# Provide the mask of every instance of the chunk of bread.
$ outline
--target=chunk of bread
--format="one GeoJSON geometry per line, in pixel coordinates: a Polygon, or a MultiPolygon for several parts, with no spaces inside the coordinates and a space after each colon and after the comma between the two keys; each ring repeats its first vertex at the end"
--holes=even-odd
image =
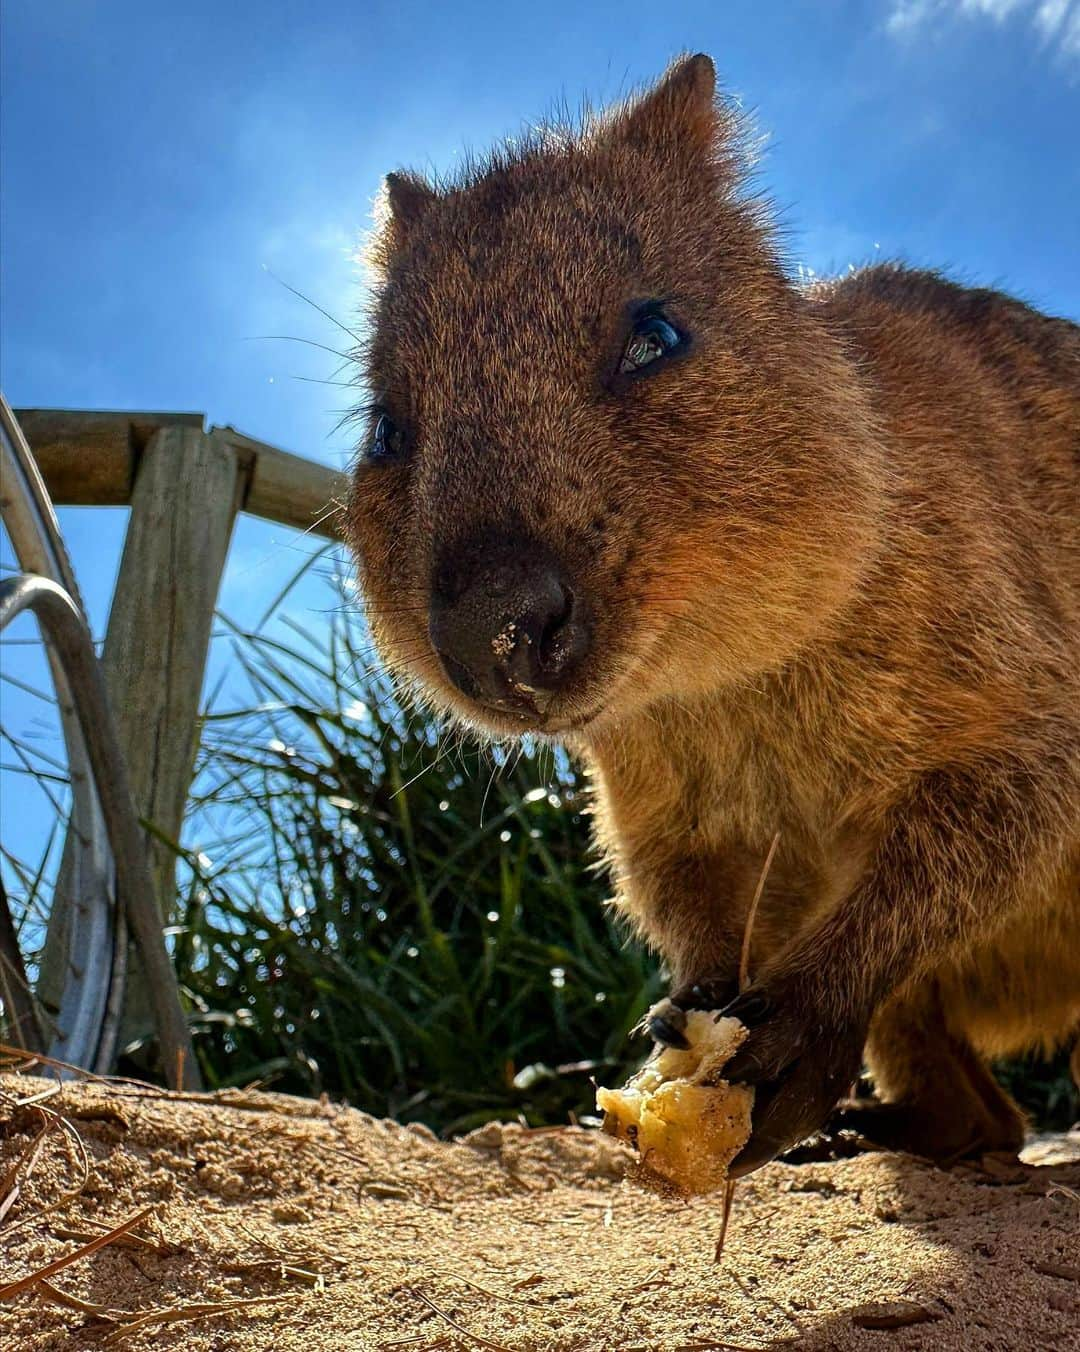
{"type": "Polygon", "coordinates": [[[604,1129],[632,1146],[639,1153],[642,1181],[665,1184],[687,1195],[713,1192],[725,1184],[729,1164],[750,1138],[753,1088],[730,1084],[721,1077],[722,1069],[748,1034],[741,1022],[703,1010],[686,1013],[687,1049],[662,1048],[620,1090],[597,1088],[597,1107],[604,1112],[604,1129]]]}

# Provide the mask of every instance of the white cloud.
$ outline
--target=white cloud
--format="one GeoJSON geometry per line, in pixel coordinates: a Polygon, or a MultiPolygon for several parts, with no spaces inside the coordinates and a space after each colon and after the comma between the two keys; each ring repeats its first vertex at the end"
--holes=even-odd
{"type": "Polygon", "coordinates": [[[981,15],[988,17],[999,23],[1015,10],[1023,6],[1028,0],[960,0],[960,6],[961,11],[968,14],[981,15]]]}
{"type": "Polygon", "coordinates": [[[1037,6],[1034,17],[1036,25],[1047,43],[1052,44],[1065,56],[1080,61],[1080,3],[1076,0],[1042,0],[1037,6]]]}
{"type": "Polygon", "coordinates": [[[922,25],[934,7],[933,0],[896,0],[886,22],[886,30],[894,34],[902,34],[922,25]]]}
{"type": "Polygon", "coordinates": [[[987,21],[999,25],[1014,15],[1023,15],[1032,26],[1044,46],[1066,59],[1080,61],[1080,0],[893,0],[886,24],[886,30],[898,38],[953,17],[987,21]]]}

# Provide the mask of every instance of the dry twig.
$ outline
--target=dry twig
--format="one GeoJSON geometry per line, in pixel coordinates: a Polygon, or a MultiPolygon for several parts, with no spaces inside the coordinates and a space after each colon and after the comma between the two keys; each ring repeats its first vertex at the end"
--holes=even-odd
{"type": "Polygon", "coordinates": [[[515,1352],[505,1345],[492,1342],[477,1334],[471,1332],[458,1323],[419,1290],[415,1288],[409,1288],[412,1294],[423,1303],[434,1313],[448,1324],[464,1337],[487,1349],[491,1352],[515,1352]]]}
{"type": "Polygon", "coordinates": [[[0,1180],[0,1223],[20,1196],[21,1190],[19,1175],[25,1170],[25,1179],[29,1179],[32,1174],[46,1138],[56,1124],[55,1115],[50,1116],[38,1105],[37,1110],[42,1117],[43,1125],[37,1134],[13,1162],[0,1180]]]}
{"type": "Polygon", "coordinates": [[[861,1328],[877,1330],[897,1329],[929,1322],[936,1322],[942,1318],[941,1313],[916,1302],[905,1301],[871,1303],[860,1306],[851,1312],[852,1323],[861,1328]]]}
{"type": "Polygon", "coordinates": [[[39,1279],[34,1291],[36,1296],[101,1321],[115,1323],[120,1313],[98,1304],[83,1300],[61,1289],[46,1279],[39,1279]]]}
{"type": "MultiPolygon", "coordinates": [[[[38,1208],[34,1213],[15,1222],[5,1229],[5,1237],[9,1238],[30,1223],[62,1207],[80,1195],[89,1180],[91,1170],[89,1158],[80,1134],[68,1117],[36,1101],[32,1106],[49,1124],[47,1130],[43,1130],[28,1147],[33,1156],[29,1160],[26,1173],[20,1181],[16,1176],[14,1188],[5,1197],[0,1184],[0,1221],[7,1214],[35,1167],[45,1140],[54,1127],[58,1126],[64,1134],[70,1157],[70,1148],[73,1143],[79,1160],[80,1172],[77,1183],[51,1202],[38,1208]]],[[[0,1094],[0,1100],[14,1102],[8,1095],[0,1094]]],[[[8,1183],[12,1176],[10,1169],[3,1182],[8,1183]]],[[[20,1166],[18,1162],[15,1167],[16,1175],[20,1166]]]]}
{"type": "Polygon", "coordinates": [[[436,1274],[450,1281],[458,1281],[498,1301],[519,1304],[533,1309],[537,1308],[536,1302],[500,1294],[462,1275],[452,1272],[436,1270],[436,1274]]]}
{"type": "Polygon", "coordinates": [[[97,1237],[78,1249],[46,1265],[37,1271],[0,1288],[0,1300],[9,1300],[32,1287],[44,1278],[48,1278],[101,1248],[116,1241],[121,1236],[127,1234],[153,1213],[155,1207],[149,1206],[108,1232],[97,1237]]]}
{"type": "Polygon", "coordinates": [[[295,1299],[293,1292],[284,1294],[213,1302],[195,1303],[182,1306],[161,1308],[135,1312],[117,1321],[119,1326],[103,1340],[103,1345],[114,1344],[138,1330],[154,1324],[183,1322],[199,1318],[206,1318],[230,1313],[235,1310],[263,1304],[272,1304],[295,1299]]]}
{"type": "Polygon", "coordinates": [[[1033,1269],[1041,1274],[1075,1282],[1080,1282],[1080,1266],[1064,1264],[1055,1262],[1032,1262],[1033,1269]]]}
{"type": "MultiPolygon", "coordinates": [[[[751,938],[758,908],[764,889],[781,837],[778,830],[774,835],[760,874],[747,916],[741,948],[738,983],[740,993],[744,991],[750,983],[749,967],[751,938]]],[[[724,1199],[721,1226],[714,1253],[714,1260],[717,1264],[722,1260],[737,1184],[735,1180],[728,1179],[725,1185],[724,1199]]]]}

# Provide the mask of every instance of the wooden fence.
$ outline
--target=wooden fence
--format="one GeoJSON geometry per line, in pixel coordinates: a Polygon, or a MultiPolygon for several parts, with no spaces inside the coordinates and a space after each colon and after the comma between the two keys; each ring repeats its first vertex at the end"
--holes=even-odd
{"type": "MultiPolygon", "coordinates": [[[[208,428],[201,413],[110,412],[24,409],[15,411],[55,505],[130,505],[131,511],[102,656],[105,680],[130,778],[136,812],[170,841],[179,839],[198,743],[198,712],[217,596],[236,514],[241,511],[330,540],[338,538],[339,518],[335,505],[344,491],[344,477],[330,469],[225,428],[208,428]]],[[[150,845],[156,893],[163,920],[168,918],[174,897],[175,855],[157,840],[150,845]]],[[[129,1007],[137,1023],[141,1001],[137,971],[132,973],[129,1007]]],[[[46,996],[50,980],[48,945],[40,981],[46,996]]]]}

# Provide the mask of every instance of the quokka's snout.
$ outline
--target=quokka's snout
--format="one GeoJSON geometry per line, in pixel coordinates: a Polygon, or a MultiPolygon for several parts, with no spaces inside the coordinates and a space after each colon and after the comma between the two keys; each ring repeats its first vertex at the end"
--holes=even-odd
{"type": "Polygon", "coordinates": [[[433,572],[428,626],[431,643],[450,681],[469,699],[502,714],[519,717],[525,725],[542,723],[555,697],[571,683],[587,658],[593,633],[580,582],[551,550],[538,542],[505,534],[471,536],[452,550],[445,551],[433,572]]]}

